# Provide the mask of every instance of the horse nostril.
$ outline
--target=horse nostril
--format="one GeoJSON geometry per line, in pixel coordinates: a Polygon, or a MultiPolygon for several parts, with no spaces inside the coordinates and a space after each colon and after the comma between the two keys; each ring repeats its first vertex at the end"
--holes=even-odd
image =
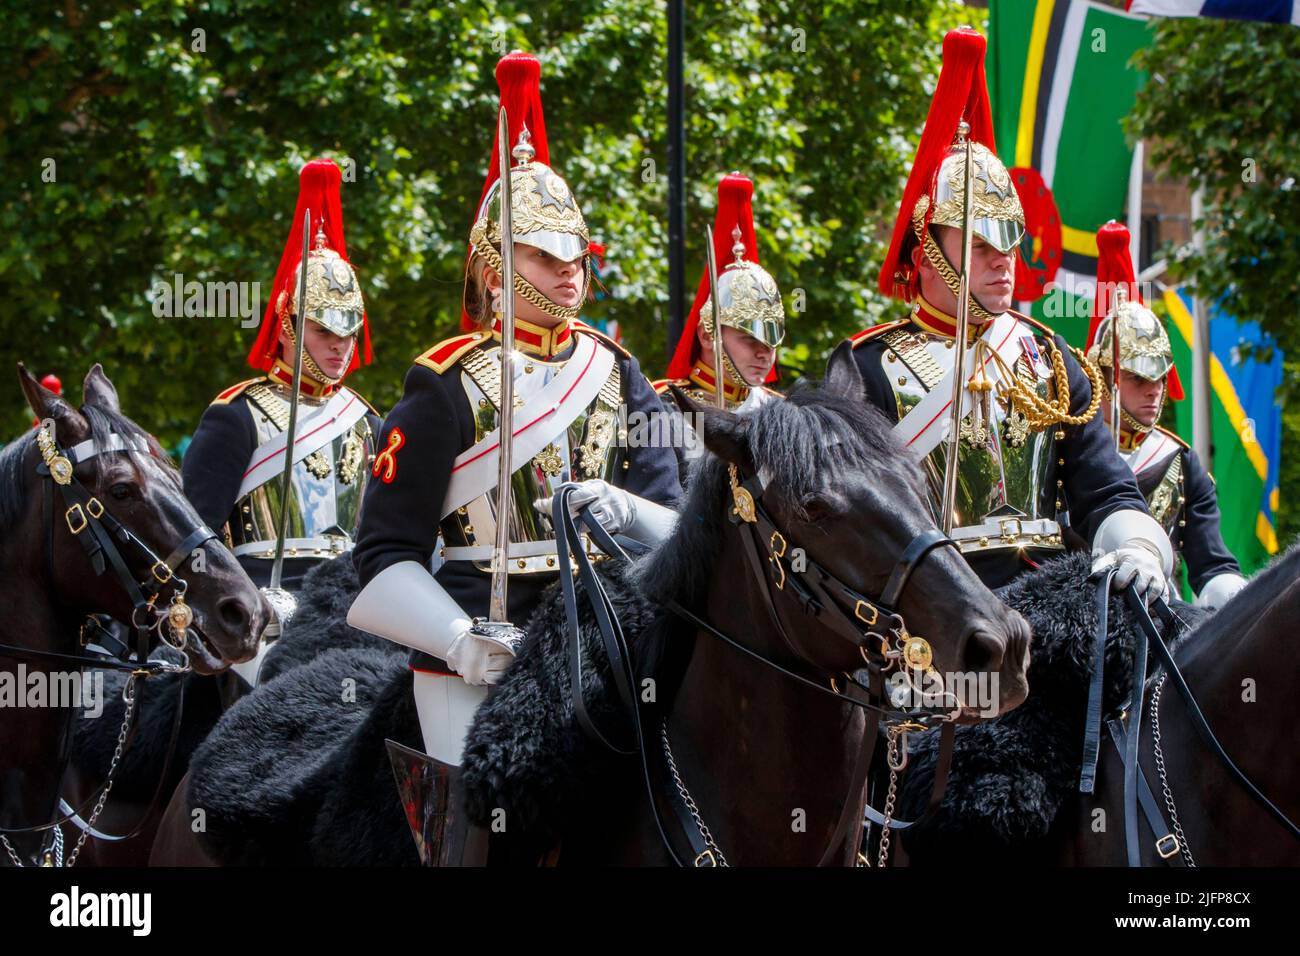
{"type": "Polygon", "coordinates": [[[972,672],[999,672],[1007,649],[1002,640],[985,631],[980,630],[974,632],[967,641],[964,649],[963,662],[966,670],[972,672]]]}
{"type": "Polygon", "coordinates": [[[232,633],[241,634],[246,632],[251,621],[252,613],[244,601],[237,597],[228,597],[217,603],[217,614],[223,625],[232,633]]]}

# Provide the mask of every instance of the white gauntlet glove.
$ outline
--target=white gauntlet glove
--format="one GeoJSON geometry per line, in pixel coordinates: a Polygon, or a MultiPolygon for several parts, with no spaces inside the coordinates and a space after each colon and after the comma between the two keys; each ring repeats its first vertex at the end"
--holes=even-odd
{"type": "Polygon", "coordinates": [[[1195,606],[1216,609],[1224,604],[1247,584],[1246,579],[1239,574],[1226,572],[1215,576],[1205,583],[1195,601],[1195,606]]]}
{"type": "Polygon", "coordinates": [[[1168,596],[1167,576],[1172,570],[1172,550],[1167,535],[1155,520],[1142,512],[1126,510],[1110,514],[1098,528],[1093,540],[1093,576],[1113,567],[1118,568],[1112,580],[1112,590],[1120,591],[1132,587],[1148,606],[1157,599],[1168,596]]]}
{"type": "MultiPolygon", "coordinates": [[[[560,488],[573,487],[577,489],[569,498],[570,513],[576,517],[583,507],[590,505],[592,515],[610,535],[625,534],[649,545],[656,545],[670,535],[676,523],[677,513],[663,506],[620,489],[601,479],[591,479],[586,481],[567,483],[560,488]]],[[[553,497],[534,501],[534,508],[547,515],[552,513],[553,497]]]]}
{"type": "Polygon", "coordinates": [[[514,654],[499,643],[467,631],[452,642],[444,657],[449,667],[462,676],[466,683],[473,685],[497,684],[514,658],[514,654]]]}
{"type": "Polygon", "coordinates": [[[453,600],[424,567],[414,561],[402,561],[388,567],[373,578],[355,599],[348,612],[347,622],[352,626],[442,659],[470,685],[497,683],[515,655],[510,645],[477,633],[471,633],[472,623],[468,614],[453,600]]]}

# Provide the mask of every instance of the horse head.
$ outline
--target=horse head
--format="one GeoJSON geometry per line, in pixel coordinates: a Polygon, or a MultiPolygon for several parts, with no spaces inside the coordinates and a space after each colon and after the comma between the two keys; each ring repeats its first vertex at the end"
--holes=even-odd
{"type": "MultiPolygon", "coordinates": [[[[148,582],[158,590],[153,607],[165,615],[168,600],[180,592],[193,615],[184,649],[196,673],[213,673],[252,657],[271,612],[260,592],[221,541],[209,536],[183,556],[177,556],[171,576],[154,559],[169,557],[204,524],[182,491],[180,475],[156,441],[121,413],[117,391],[98,363],[92,366],[84,381],[84,403],[79,410],[43,386],[19,363],[19,378],[30,407],[39,420],[53,422],[52,438],[63,453],[93,440],[93,453],[76,456],[71,478],[89,495],[84,511],[103,514],[117,532],[111,535],[128,574],[136,582],[148,582]]],[[[27,553],[42,557],[33,569],[39,576],[41,563],[50,570],[49,599],[61,620],[75,622],[89,614],[104,613],[123,623],[141,615],[109,560],[98,575],[79,535],[88,534],[83,509],[67,506],[50,479],[37,477],[44,455],[35,436],[27,441],[20,478],[30,483],[32,493],[26,496],[27,553]],[[51,528],[41,515],[43,496],[54,498],[51,528]],[[38,480],[50,481],[51,488],[38,489],[38,480]]]]}
{"type": "MultiPolygon", "coordinates": [[[[864,666],[862,649],[822,623],[838,612],[866,632],[877,612],[895,611],[903,634],[918,638],[933,671],[956,697],[965,718],[1010,710],[1025,699],[1030,633],[1027,623],[986,588],[957,551],[936,531],[919,464],[898,444],[884,416],[866,403],[863,382],[850,351],[841,347],[833,355],[821,388],[797,387],[786,400],[771,401],[741,414],[693,405],[690,409],[702,420],[704,444],[716,456],[696,468],[696,476],[732,510],[745,476],[757,476],[758,501],[776,527],[759,562],[767,566],[780,559],[772,601],[796,638],[796,655],[828,675],[851,672],[864,666]],[[812,566],[827,586],[809,608],[807,589],[786,585],[785,568],[796,571],[812,566]],[[880,600],[892,582],[897,595],[887,609],[880,600]],[[826,608],[829,596],[839,611],[826,608]]],[[[739,521],[723,522],[723,535],[742,535],[739,521]]]]}

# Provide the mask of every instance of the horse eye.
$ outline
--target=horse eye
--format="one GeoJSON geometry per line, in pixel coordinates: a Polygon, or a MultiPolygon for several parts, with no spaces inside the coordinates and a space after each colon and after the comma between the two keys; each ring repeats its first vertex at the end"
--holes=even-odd
{"type": "Polygon", "coordinates": [[[133,489],[130,484],[123,482],[116,482],[110,488],[110,495],[117,500],[125,500],[131,497],[133,493],[133,489]]]}
{"type": "Polygon", "coordinates": [[[834,509],[831,503],[826,497],[814,494],[806,496],[801,503],[801,507],[808,522],[815,523],[825,520],[833,515],[834,509]]]}

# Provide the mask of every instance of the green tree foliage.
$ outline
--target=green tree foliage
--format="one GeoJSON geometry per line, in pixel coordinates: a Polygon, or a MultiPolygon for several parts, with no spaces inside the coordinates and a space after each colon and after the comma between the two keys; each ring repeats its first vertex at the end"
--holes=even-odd
{"type": "MultiPolygon", "coordinates": [[[[59,373],[74,398],[90,361],[101,361],[118,385],[126,411],[170,444],[189,432],[216,391],[249,375],[243,359],[256,331],[236,317],[155,317],[151,289],[181,273],[186,281],[259,283],[264,304],[289,227],[300,164],[318,154],[354,163],[356,179],[343,185],[349,251],[362,279],[376,342],[376,363],[353,379],[382,409],[392,405],[411,357],[456,329],[466,237],[488,160],[495,114],[494,62],[511,48],[530,49],[543,61],[543,93],[553,162],[575,188],[596,239],[608,246],[607,296],[588,314],[617,320],[651,373],[662,371],[667,346],[665,6],[628,0],[318,4],[291,0],[140,0],[136,10],[111,2],[28,3],[3,0],[0,108],[0,287],[3,369],[21,357],[38,374],[59,373]]],[[[815,371],[837,339],[875,318],[887,305],[871,291],[938,65],[942,32],[965,18],[954,0],[733,0],[687,4],[688,212],[691,292],[702,269],[702,228],[711,221],[717,177],[734,168],[754,176],[761,256],[791,300],[799,288],[807,311],[793,316],[787,360],[815,371]]],[[[29,418],[14,387],[0,406],[0,434],[13,435],[29,418]]]]}
{"type": "MultiPolygon", "coordinates": [[[[1152,161],[1175,177],[1204,185],[1205,213],[1192,227],[1204,231],[1204,247],[1170,250],[1172,278],[1193,283],[1207,299],[1222,300],[1226,312],[1259,321],[1287,355],[1284,399],[1295,395],[1300,379],[1300,229],[1300,156],[1296,149],[1300,117],[1300,93],[1295,66],[1300,62],[1300,30],[1288,26],[1204,19],[1157,20],[1154,42],[1136,56],[1136,63],[1151,74],[1130,121],[1130,132],[1150,142],[1152,161]]],[[[1300,531],[1300,457],[1283,453],[1278,536],[1285,541],[1300,531]]],[[[1284,404],[1283,449],[1295,448],[1300,437],[1300,404],[1284,404]]]]}

